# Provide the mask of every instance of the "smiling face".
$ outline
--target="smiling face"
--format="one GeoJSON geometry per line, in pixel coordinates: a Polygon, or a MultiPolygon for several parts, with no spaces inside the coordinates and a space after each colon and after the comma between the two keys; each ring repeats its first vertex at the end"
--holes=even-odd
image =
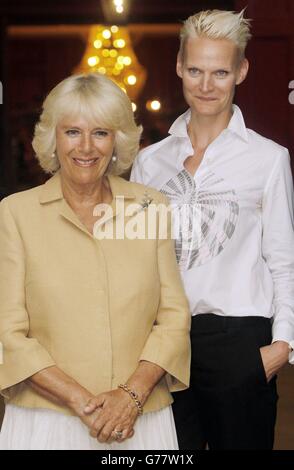
{"type": "Polygon", "coordinates": [[[231,112],[232,104],[236,85],[240,84],[246,77],[248,70],[248,63],[247,59],[240,60],[239,53],[236,45],[231,41],[227,39],[210,39],[206,37],[193,38],[189,37],[185,43],[184,56],[178,56],[177,67],[177,75],[182,78],[184,98],[194,113],[203,116],[215,116],[224,113],[231,112]]]}
{"type": "Polygon", "coordinates": [[[115,136],[113,131],[104,128],[92,123],[81,117],[78,118],[64,117],[59,122],[56,128],[56,150],[60,165],[62,177],[76,184],[94,184],[102,178],[108,166],[113,154],[115,136]]]}

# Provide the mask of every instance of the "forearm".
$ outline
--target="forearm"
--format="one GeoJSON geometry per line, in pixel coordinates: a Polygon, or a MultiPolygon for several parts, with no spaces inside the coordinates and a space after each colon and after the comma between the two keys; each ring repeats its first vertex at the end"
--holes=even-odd
{"type": "Polygon", "coordinates": [[[140,361],[139,365],[135,371],[130,377],[127,382],[128,387],[133,390],[137,393],[142,405],[144,405],[155,386],[165,374],[167,372],[159,366],[153,363],[146,361],[140,361]]]}
{"type": "Polygon", "coordinates": [[[42,370],[25,381],[29,385],[41,395],[47,399],[62,406],[66,406],[78,416],[83,415],[83,409],[88,400],[93,397],[93,395],[73,379],[56,366],[52,366],[42,370]]]}

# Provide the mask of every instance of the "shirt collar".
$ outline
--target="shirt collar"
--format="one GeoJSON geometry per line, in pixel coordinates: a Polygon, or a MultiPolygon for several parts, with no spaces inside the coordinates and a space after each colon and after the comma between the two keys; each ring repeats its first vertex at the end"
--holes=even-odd
{"type": "Polygon", "coordinates": [[[248,133],[244,120],[242,113],[240,109],[237,105],[233,104],[233,115],[230,121],[227,129],[234,134],[246,142],[248,142],[249,138],[248,137],[248,133]]]}
{"type": "Polygon", "coordinates": [[[56,200],[63,199],[63,195],[62,191],[61,184],[60,172],[58,171],[42,186],[41,191],[39,198],[39,200],[41,204],[55,201],[56,200]]]}
{"type": "MultiPolygon", "coordinates": [[[[63,194],[62,192],[60,170],[52,176],[42,187],[42,189],[39,198],[40,203],[42,204],[58,200],[63,199],[63,194]]],[[[134,199],[135,195],[132,189],[132,185],[128,182],[122,178],[117,176],[111,175],[107,175],[113,197],[114,199],[117,197],[123,197],[126,199],[134,199]]]]}
{"type": "Polygon", "coordinates": [[[172,125],[169,130],[169,134],[173,135],[176,137],[185,137],[189,139],[189,137],[187,131],[187,127],[191,117],[191,111],[189,108],[188,110],[177,118],[172,125]]]}
{"type": "MultiPolygon", "coordinates": [[[[248,142],[248,132],[246,128],[242,113],[239,107],[233,104],[233,115],[228,125],[227,130],[236,135],[240,138],[246,142],[248,142]]],[[[169,130],[169,134],[173,135],[176,137],[183,137],[189,139],[187,130],[187,126],[190,120],[191,116],[191,110],[189,109],[177,118],[172,125],[169,130]]]]}

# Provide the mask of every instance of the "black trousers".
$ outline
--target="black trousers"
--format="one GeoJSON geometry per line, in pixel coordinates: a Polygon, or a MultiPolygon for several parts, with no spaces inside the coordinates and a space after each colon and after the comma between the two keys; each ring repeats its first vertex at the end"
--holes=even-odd
{"type": "Polygon", "coordinates": [[[243,450],[272,449],[273,445],[277,403],[278,398],[276,390],[276,377],[267,383],[259,347],[271,344],[271,321],[263,317],[223,317],[212,314],[201,314],[192,318],[191,339],[192,346],[191,379],[190,388],[185,391],[174,393],[174,400],[173,408],[180,450],[193,450],[204,449],[207,445],[210,450],[243,450]]]}

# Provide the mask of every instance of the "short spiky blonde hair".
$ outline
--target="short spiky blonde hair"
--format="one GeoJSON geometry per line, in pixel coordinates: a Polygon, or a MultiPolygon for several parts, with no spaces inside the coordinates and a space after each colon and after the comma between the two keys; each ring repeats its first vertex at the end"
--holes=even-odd
{"type": "Polygon", "coordinates": [[[63,117],[72,116],[81,116],[90,121],[115,132],[115,139],[114,152],[118,159],[115,163],[111,162],[106,173],[122,174],[130,167],[138,151],[140,137],[142,130],[141,126],[137,126],[135,122],[131,103],[125,92],[120,89],[113,81],[98,73],[92,73],[87,75],[83,74],[70,76],[58,84],[48,95],[43,104],[43,109],[39,121],[36,125],[32,145],[41,166],[46,173],[55,173],[60,167],[57,154],[52,158],[56,149],[56,126],[63,117]]]}
{"type": "Polygon", "coordinates": [[[184,22],[180,35],[180,46],[179,55],[182,60],[184,60],[184,56],[185,44],[188,37],[196,38],[199,37],[207,37],[211,39],[227,39],[233,41],[239,49],[241,58],[243,58],[245,53],[245,49],[250,38],[251,38],[250,27],[250,20],[244,18],[244,9],[239,13],[231,11],[219,10],[216,9],[203,11],[191,16],[186,20],[184,22]]]}

